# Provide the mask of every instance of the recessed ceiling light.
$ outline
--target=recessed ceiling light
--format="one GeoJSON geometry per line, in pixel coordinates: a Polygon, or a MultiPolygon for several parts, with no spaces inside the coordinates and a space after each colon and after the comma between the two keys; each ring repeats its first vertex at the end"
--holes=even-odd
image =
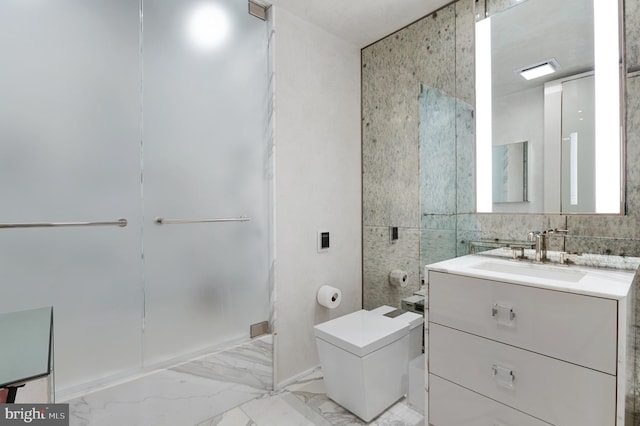
{"type": "Polygon", "coordinates": [[[526,66],[514,71],[518,73],[526,80],[530,80],[554,73],[560,69],[560,64],[553,58],[536,64],[526,66]]]}

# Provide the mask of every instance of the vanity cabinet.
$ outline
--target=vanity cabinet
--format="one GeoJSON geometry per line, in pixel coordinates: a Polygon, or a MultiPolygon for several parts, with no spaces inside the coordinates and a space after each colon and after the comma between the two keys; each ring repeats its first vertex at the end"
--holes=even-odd
{"type": "Polygon", "coordinates": [[[601,291],[592,291],[593,277],[585,278],[578,276],[573,283],[561,282],[556,285],[552,279],[517,277],[511,280],[511,274],[486,274],[467,267],[455,268],[455,259],[428,266],[429,302],[428,347],[428,412],[429,426],[518,426],[541,425],[576,426],[625,426],[625,396],[629,392],[627,378],[634,363],[627,361],[627,328],[632,310],[632,290],[633,272],[614,272],[615,284],[608,290],[605,282],[601,291]]]}

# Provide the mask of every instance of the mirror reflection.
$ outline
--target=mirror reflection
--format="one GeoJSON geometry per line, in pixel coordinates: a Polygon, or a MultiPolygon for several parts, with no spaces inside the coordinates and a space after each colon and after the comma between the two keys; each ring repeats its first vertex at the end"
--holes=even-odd
{"type": "Polygon", "coordinates": [[[622,203],[620,113],[620,52],[618,38],[618,11],[616,2],[606,2],[606,8],[593,0],[528,0],[476,23],[476,130],[477,211],[482,212],[574,213],[620,213],[622,203]],[[516,141],[527,141],[526,167],[522,169],[523,159],[512,157],[511,164],[519,164],[518,168],[504,166],[505,146],[511,146],[516,141]]]}
{"type": "Polygon", "coordinates": [[[492,165],[493,174],[492,178],[493,190],[493,203],[503,203],[524,202],[528,201],[528,145],[527,141],[493,146],[492,165]]]}

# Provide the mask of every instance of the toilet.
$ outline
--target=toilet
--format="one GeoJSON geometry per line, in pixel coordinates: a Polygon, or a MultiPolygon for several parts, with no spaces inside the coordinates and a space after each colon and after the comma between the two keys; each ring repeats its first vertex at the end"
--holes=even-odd
{"type": "MultiPolygon", "coordinates": [[[[396,309],[388,307],[382,307],[375,311],[360,310],[315,326],[314,331],[327,394],[328,397],[366,422],[370,421],[408,393],[408,369],[410,357],[410,333],[412,325],[408,317],[400,318],[401,315],[394,318],[385,315],[396,309]]],[[[421,328],[416,326],[414,321],[413,329],[421,334],[421,328]]]]}

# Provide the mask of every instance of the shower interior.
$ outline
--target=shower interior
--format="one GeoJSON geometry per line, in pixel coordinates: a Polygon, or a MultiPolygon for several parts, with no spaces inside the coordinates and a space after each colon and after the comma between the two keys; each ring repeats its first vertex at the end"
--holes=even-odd
{"type": "Polygon", "coordinates": [[[53,305],[56,398],[72,394],[218,348],[250,340],[250,325],[273,321],[272,284],[272,108],[269,23],[247,13],[247,3],[231,0],[92,0],[28,1],[4,0],[0,9],[0,50],[4,54],[0,72],[0,136],[2,151],[0,158],[0,222],[15,224],[80,224],[76,226],[20,226],[0,230],[0,268],[2,280],[1,313],[53,305]]]}

